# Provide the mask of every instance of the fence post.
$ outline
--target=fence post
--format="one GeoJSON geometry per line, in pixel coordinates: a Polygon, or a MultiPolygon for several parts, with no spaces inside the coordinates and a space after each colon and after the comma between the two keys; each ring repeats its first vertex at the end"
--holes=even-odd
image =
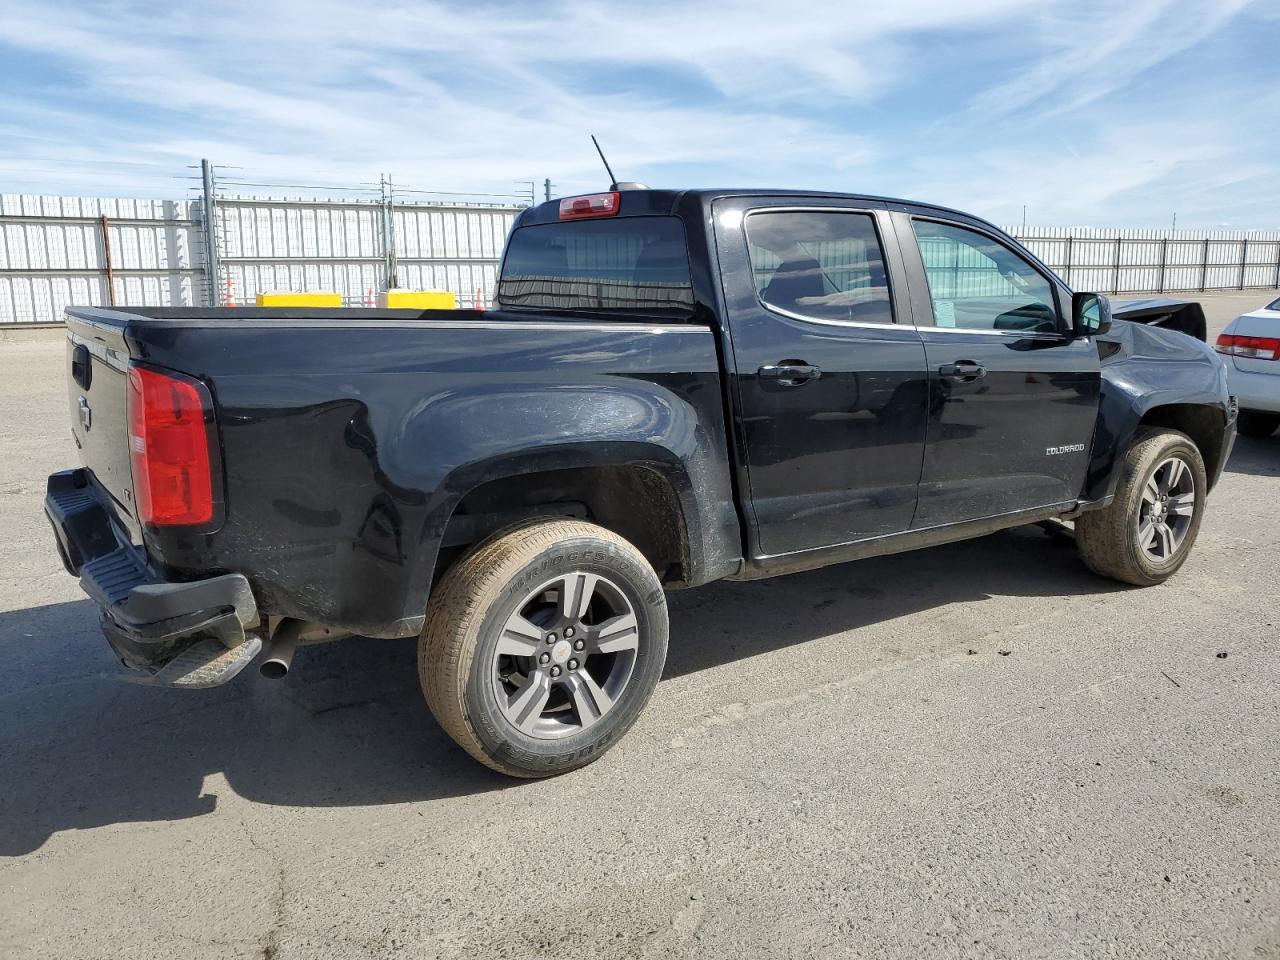
{"type": "Polygon", "coordinates": [[[1205,292],[1207,283],[1207,271],[1209,263],[1208,257],[1210,240],[1206,237],[1203,243],[1202,252],[1202,275],[1200,287],[1200,292],[1205,292]]]}
{"type": "Polygon", "coordinates": [[[104,214],[99,220],[104,257],[104,263],[107,291],[108,303],[111,307],[116,305],[116,300],[114,286],[114,272],[109,233],[109,220],[104,214]]]}
{"type": "Polygon", "coordinates": [[[1165,290],[1168,244],[1168,237],[1162,238],[1159,268],[1159,286],[1158,293],[1163,294],[1165,290]]]}
{"type": "Polygon", "coordinates": [[[1239,289],[1244,291],[1245,287],[1248,247],[1249,240],[1247,237],[1242,240],[1242,249],[1240,269],[1240,274],[1239,289]]]}
{"type": "Polygon", "coordinates": [[[202,159],[201,164],[203,189],[202,206],[202,214],[205,251],[206,293],[208,306],[217,306],[219,299],[219,268],[217,244],[216,215],[216,187],[212,165],[208,159],[202,159]]]}
{"type": "Polygon", "coordinates": [[[1066,239],[1066,252],[1064,270],[1064,280],[1068,286],[1071,286],[1071,275],[1073,255],[1073,235],[1068,235],[1066,239]]]}
{"type": "Polygon", "coordinates": [[[1111,294],[1119,294],[1121,259],[1121,250],[1122,238],[1117,236],[1115,240],[1116,245],[1114,263],[1114,273],[1113,282],[1111,294]]]}

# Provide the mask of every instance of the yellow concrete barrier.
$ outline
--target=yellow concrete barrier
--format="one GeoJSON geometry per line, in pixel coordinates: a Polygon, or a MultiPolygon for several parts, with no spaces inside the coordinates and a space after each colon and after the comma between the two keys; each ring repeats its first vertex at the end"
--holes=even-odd
{"type": "Polygon", "coordinates": [[[378,307],[392,309],[457,309],[457,296],[449,291],[439,290],[417,291],[392,289],[379,294],[378,307]]]}
{"type": "Polygon", "coordinates": [[[334,292],[268,292],[257,294],[256,303],[258,307],[340,307],[344,304],[341,294],[334,292]]]}

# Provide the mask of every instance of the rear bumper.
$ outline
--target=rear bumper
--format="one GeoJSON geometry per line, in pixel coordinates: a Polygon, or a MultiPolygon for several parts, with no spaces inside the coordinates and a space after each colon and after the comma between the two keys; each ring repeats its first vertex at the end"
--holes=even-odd
{"type": "Polygon", "coordinates": [[[68,572],[79,578],[82,588],[99,605],[105,638],[124,663],[163,683],[182,686],[213,686],[233,677],[262,646],[255,633],[260,617],[247,578],[236,573],[190,582],[170,582],[156,576],[148,566],[144,552],[133,544],[115,514],[108,497],[100,491],[87,470],[77,469],[52,474],[48,479],[45,512],[52,525],[60,556],[68,572]],[[210,670],[210,653],[219,662],[210,670]]]}
{"type": "Polygon", "coordinates": [[[1245,410],[1275,413],[1280,413],[1280,364],[1276,364],[1277,370],[1273,373],[1264,373],[1243,370],[1233,364],[1228,367],[1228,377],[1231,393],[1237,397],[1240,408],[1245,410]]]}

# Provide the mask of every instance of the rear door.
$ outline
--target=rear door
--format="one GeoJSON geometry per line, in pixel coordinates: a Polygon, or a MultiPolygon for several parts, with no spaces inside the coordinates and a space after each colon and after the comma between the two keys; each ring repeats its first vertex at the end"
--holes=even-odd
{"type": "Polygon", "coordinates": [[[757,198],[717,199],[712,210],[730,331],[739,429],[754,515],[758,556],[791,553],[906,530],[910,527],[923,454],[927,373],[923,343],[911,323],[900,259],[884,205],[757,198]]]}
{"type": "Polygon", "coordinates": [[[1083,486],[1099,402],[1100,366],[1094,339],[1070,336],[1068,292],[1048,271],[997,232],[981,224],[903,210],[893,215],[911,284],[915,317],[924,344],[929,372],[928,427],[918,506],[912,527],[921,528],[1005,514],[1076,500],[1083,486]]]}

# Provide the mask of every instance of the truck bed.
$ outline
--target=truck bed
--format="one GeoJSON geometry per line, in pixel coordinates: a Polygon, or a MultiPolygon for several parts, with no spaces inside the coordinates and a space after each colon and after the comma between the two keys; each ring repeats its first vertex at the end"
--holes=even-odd
{"type": "Polygon", "coordinates": [[[603,455],[620,444],[661,473],[682,460],[692,472],[685,520],[696,546],[688,568],[701,580],[735,565],[742,549],[730,484],[722,391],[715,339],[709,327],[660,320],[594,321],[519,313],[435,310],[154,308],[121,310],[74,308],[68,311],[68,363],[90,356],[88,388],[71,376],[68,395],[74,432],[93,482],[163,576],[179,580],[226,572],[248,573],[262,612],[326,623],[358,633],[395,637],[419,630],[444,530],[466,498],[495,477],[509,475],[515,450],[545,469],[603,455]],[[226,518],[217,531],[194,534],[140,528],[131,501],[124,381],[130,362],[179,371],[206,383],[214,399],[226,518]]]}

